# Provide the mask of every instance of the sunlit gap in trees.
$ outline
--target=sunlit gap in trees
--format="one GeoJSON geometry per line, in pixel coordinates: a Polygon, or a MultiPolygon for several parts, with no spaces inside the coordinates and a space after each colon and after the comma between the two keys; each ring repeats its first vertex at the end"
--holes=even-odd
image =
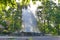
{"type": "Polygon", "coordinates": [[[35,5],[32,1],[33,0],[30,0],[30,7],[28,7],[32,12],[36,18],[35,14],[36,16],[36,12],[37,10],[40,11],[43,9],[36,9],[40,6],[42,6],[42,5],[41,1],[35,1],[35,5]]]}
{"type": "Polygon", "coordinates": [[[17,3],[22,2],[22,0],[16,0],[17,3]]]}
{"type": "Polygon", "coordinates": [[[11,7],[7,6],[6,9],[7,10],[11,7]]]}

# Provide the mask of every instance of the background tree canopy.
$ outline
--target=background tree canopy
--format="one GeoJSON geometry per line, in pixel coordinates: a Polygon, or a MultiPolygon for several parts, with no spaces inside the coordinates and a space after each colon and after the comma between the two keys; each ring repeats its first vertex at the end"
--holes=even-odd
{"type": "MultiPolygon", "coordinates": [[[[4,28],[0,33],[8,33],[16,31],[20,31],[22,29],[21,25],[22,27],[22,18],[21,20],[22,16],[22,8],[23,6],[27,6],[29,4],[30,0],[20,0],[18,4],[18,1],[14,0],[0,0],[0,25],[4,26],[4,28]]],[[[40,21],[36,21],[38,22],[38,27],[40,31],[46,34],[60,35],[60,7],[56,5],[56,4],[51,1],[47,0],[42,1],[43,0],[38,0],[42,2],[42,6],[43,4],[42,8],[40,5],[38,9],[42,9],[42,11],[41,12],[37,12],[38,20],[40,21]],[[41,18],[42,19],[40,19],[40,18],[41,18]],[[42,21],[43,21],[43,22],[42,23],[42,21]]],[[[34,2],[36,0],[31,0],[34,2]]],[[[1,29],[0,28],[0,30],[1,30],[1,29]]]]}
{"type": "Polygon", "coordinates": [[[4,26],[3,32],[2,30],[1,33],[8,33],[16,31],[20,32],[19,31],[23,28],[21,27],[22,25],[22,18],[21,20],[22,16],[22,8],[23,6],[27,6],[29,4],[30,0],[0,0],[0,25],[4,26]]]}
{"type": "MultiPolygon", "coordinates": [[[[59,13],[60,7],[55,4],[54,2],[47,0],[44,1],[42,1],[43,6],[42,7],[43,10],[41,12],[37,12],[41,15],[37,15],[39,16],[37,17],[42,19],[39,19],[38,24],[38,28],[39,26],[40,31],[46,34],[47,34],[60,35],[60,30],[59,32],[60,28],[59,24],[60,26],[60,20],[59,22],[60,18],[59,19],[60,15],[60,11],[59,13]],[[43,22],[42,23],[42,21],[43,21],[43,22]]],[[[41,9],[41,8],[40,7],[40,9],[41,9]]]]}

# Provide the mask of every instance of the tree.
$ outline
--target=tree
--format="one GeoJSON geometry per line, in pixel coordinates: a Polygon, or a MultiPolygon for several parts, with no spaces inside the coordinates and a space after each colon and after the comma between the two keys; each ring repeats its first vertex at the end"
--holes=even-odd
{"type": "Polygon", "coordinates": [[[19,31],[19,33],[22,28],[22,10],[23,6],[27,6],[29,4],[30,0],[0,0],[0,24],[4,26],[4,28],[5,28],[3,32],[6,33],[10,32],[19,31]]]}
{"type": "Polygon", "coordinates": [[[38,26],[41,32],[42,31],[43,33],[46,33],[49,34],[49,33],[54,35],[59,35],[60,32],[59,29],[60,30],[59,28],[60,22],[59,22],[60,19],[59,18],[60,14],[59,14],[60,13],[59,10],[60,10],[60,7],[59,7],[53,2],[52,1],[46,0],[45,1],[42,1],[43,6],[42,6],[42,11],[39,14],[37,13],[39,15],[39,17],[41,17],[41,19],[39,19],[40,21],[38,21],[38,26]],[[43,20],[43,23],[41,23],[42,21],[43,20]],[[43,19],[41,20],[41,19],[43,19]],[[39,15],[40,14],[40,15],[39,15]]]}

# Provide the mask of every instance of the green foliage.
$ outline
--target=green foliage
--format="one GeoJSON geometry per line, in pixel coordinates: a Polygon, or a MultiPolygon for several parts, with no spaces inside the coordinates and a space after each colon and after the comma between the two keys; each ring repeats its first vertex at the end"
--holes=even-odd
{"type": "Polygon", "coordinates": [[[3,33],[8,33],[16,31],[20,31],[22,27],[21,28],[22,24],[22,8],[23,6],[27,6],[29,4],[30,0],[22,0],[21,2],[17,3],[16,0],[0,0],[0,24],[4,26],[5,30],[4,28],[3,33]]]}
{"type": "MultiPolygon", "coordinates": [[[[29,5],[30,0],[23,0],[21,2],[17,3],[16,0],[0,0],[0,24],[4,26],[3,33],[8,33],[9,32],[10,33],[10,32],[18,31],[21,30],[21,26],[22,26],[22,7],[25,6],[29,5]],[[8,8],[8,9],[7,9],[8,8]],[[15,9],[16,9],[16,10],[15,9]],[[15,10],[15,11],[14,11],[15,10]]],[[[52,35],[60,35],[60,6],[58,6],[54,3],[52,1],[51,2],[49,0],[39,0],[42,1],[43,6],[39,6],[38,9],[44,9],[41,11],[41,13],[39,12],[37,14],[38,15],[38,19],[39,21],[36,22],[38,23],[38,27],[40,31],[47,34],[51,33],[52,35]],[[44,22],[41,21],[43,20],[44,22]],[[41,17],[41,19],[39,19],[41,17]],[[52,24],[52,25],[51,25],[52,24]]],[[[35,0],[33,0],[35,4],[35,0]]],[[[32,39],[31,40],[32,40],[32,39]]]]}
{"type": "Polygon", "coordinates": [[[18,30],[22,29],[21,28],[22,20],[21,19],[21,15],[22,13],[18,10],[22,10],[17,8],[19,7],[18,6],[15,0],[0,0],[0,24],[4,26],[5,30],[4,28],[3,33],[8,32],[12,32],[18,30]],[[9,6],[9,9],[6,8],[9,6]],[[16,9],[15,11],[13,10],[16,9]]]}
{"type": "MultiPolygon", "coordinates": [[[[41,14],[41,15],[37,17],[41,17],[41,19],[37,18],[39,19],[38,24],[38,26],[41,32],[43,32],[49,34],[51,33],[53,35],[60,35],[60,30],[59,32],[60,28],[59,29],[60,25],[59,27],[60,22],[59,19],[60,21],[60,10],[59,12],[60,8],[60,7],[56,5],[56,4],[51,1],[47,0],[43,1],[42,0],[43,8],[42,6],[43,9],[40,14],[41,14]],[[44,22],[45,23],[41,23],[42,19],[44,22]],[[43,14],[45,15],[42,15],[43,14]],[[51,26],[51,24],[52,24],[52,25],[51,26]]],[[[41,9],[40,6],[39,8],[41,9]]]]}

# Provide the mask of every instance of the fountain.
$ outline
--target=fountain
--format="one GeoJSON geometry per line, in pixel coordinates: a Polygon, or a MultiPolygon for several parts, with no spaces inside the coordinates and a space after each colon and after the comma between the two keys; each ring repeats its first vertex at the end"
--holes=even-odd
{"type": "MultiPolygon", "coordinates": [[[[38,6],[34,4],[31,3],[30,5],[26,6],[25,5],[22,9],[22,30],[21,31],[26,33],[40,33],[39,29],[38,31],[37,22],[37,18],[36,11],[38,6]]],[[[27,35],[28,35],[29,34],[27,34],[27,35]]]]}

